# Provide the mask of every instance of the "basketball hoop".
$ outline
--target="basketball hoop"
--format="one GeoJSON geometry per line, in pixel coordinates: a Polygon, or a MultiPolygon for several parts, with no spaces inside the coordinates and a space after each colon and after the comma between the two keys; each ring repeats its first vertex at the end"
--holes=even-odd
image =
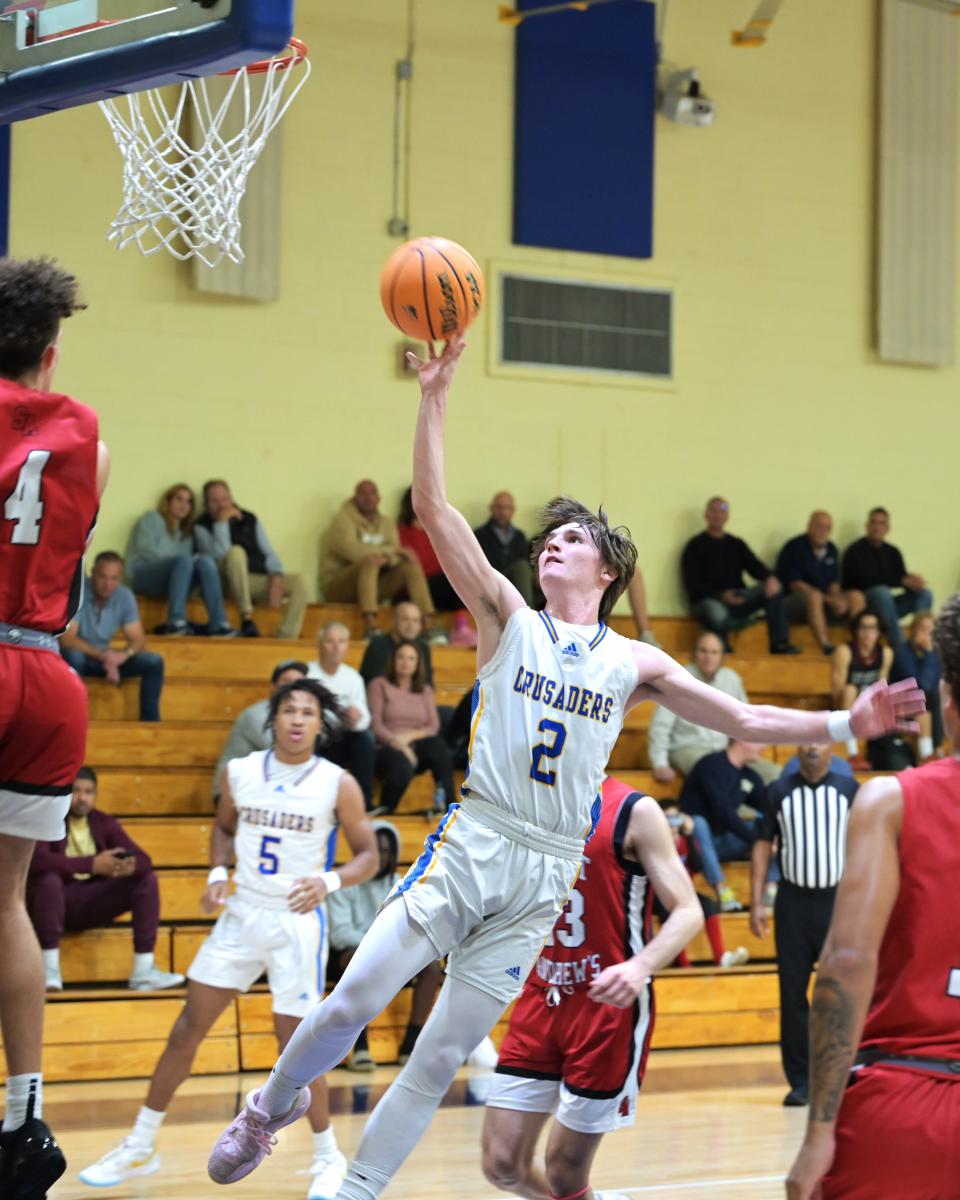
{"type": "Polygon", "coordinates": [[[292,38],[286,52],[275,58],[259,61],[217,77],[227,81],[224,92],[211,94],[207,79],[197,77],[171,89],[155,89],[99,102],[123,159],[123,202],[107,236],[121,250],[134,242],[145,256],[165,249],[182,261],[196,256],[213,268],[225,257],[236,263],[242,262],[240,206],[250,175],[268,139],[309,77],[311,66],[307,45],[292,38]]]}

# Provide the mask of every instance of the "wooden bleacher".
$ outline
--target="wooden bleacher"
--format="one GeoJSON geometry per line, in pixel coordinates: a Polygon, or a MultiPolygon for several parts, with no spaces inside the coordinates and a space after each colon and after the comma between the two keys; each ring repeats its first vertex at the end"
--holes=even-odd
{"type": "MultiPolygon", "coordinates": [[[[309,608],[302,640],[150,637],[149,648],[163,654],[166,668],[161,724],[138,723],[136,679],[115,688],[103,681],[88,681],[91,715],[87,760],[99,773],[99,806],[123,819],[131,834],[153,858],[160,882],[163,925],[157,947],[158,964],[184,972],[211,922],[198,906],[207,875],[214,766],[233,720],[243,708],[264,697],[273,665],[284,658],[315,658],[315,634],[326,620],[342,620],[357,638],[361,622],[353,605],[319,605],[309,608]]],[[[92,1079],[149,1074],[182,1001],[182,992],[136,995],[122,989],[130,965],[130,936],[122,921],[113,927],[64,938],[62,960],[66,991],[51,997],[46,1026],[45,1070],[51,1079],[92,1079]]],[[[777,1000],[772,935],[762,942],[752,936],[746,915],[723,916],[727,947],[746,945],[757,965],[722,973],[709,964],[664,974],[658,983],[655,1046],[674,1047],[775,1041],[777,1000]]],[[[830,665],[800,629],[795,636],[808,652],[792,658],[767,656],[762,625],[734,634],[735,652],[727,662],[741,673],[751,697],[758,701],[808,707],[825,707],[830,665]]],[[[260,989],[232,1004],[197,1058],[199,1073],[264,1068],[275,1056],[269,996],[260,989]]],[[[653,706],[645,705],[630,714],[610,765],[628,783],[657,797],[676,794],[677,786],[654,782],[647,757],[647,731],[653,706]]],[[[401,865],[413,862],[437,819],[426,815],[432,800],[432,779],[418,777],[391,818],[401,835],[401,865]]],[[[439,703],[455,704],[473,684],[474,651],[435,645],[433,659],[439,703]]],[[[369,1042],[379,1061],[394,1061],[410,1001],[404,992],[376,1022],[369,1042]]],[[[684,659],[697,632],[694,623],[676,617],[654,620],[654,629],[665,648],[684,659]]],[[[727,877],[744,904],[749,898],[748,864],[731,864],[727,877]]],[[[154,601],[140,601],[146,629],[163,620],[163,605],[154,601]]],[[[711,964],[709,945],[701,934],[689,948],[694,963],[711,964]]],[[[266,609],[254,614],[263,634],[275,632],[278,614],[266,609]]],[[[353,642],[347,661],[359,666],[364,644],[353,642]]],[[[611,624],[630,635],[630,620],[615,617],[611,624]]],[[[784,760],[793,748],[772,748],[770,755],[784,760]]]]}

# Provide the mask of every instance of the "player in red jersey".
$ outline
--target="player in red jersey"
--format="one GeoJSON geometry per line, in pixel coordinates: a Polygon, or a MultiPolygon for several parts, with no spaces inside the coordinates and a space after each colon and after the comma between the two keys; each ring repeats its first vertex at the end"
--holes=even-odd
{"type": "Polygon", "coordinates": [[[669,826],[658,804],[615,778],[603,781],[601,815],[586,849],[579,879],[514,1008],[488,1100],[483,1133],[483,1170],[490,1183],[531,1200],[617,1200],[621,1194],[593,1192],[589,1184],[590,1169],[604,1133],[633,1124],[636,1098],[646,1063],[655,1016],[651,975],[674,960],[703,925],[703,914],[687,871],[679,859],[669,826]],[[649,941],[649,920],[653,897],[650,884],[670,914],[655,937],[649,941]],[[534,1157],[539,1136],[550,1114],[555,1114],[543,1161],[534,1157]]]}
{"type": "Polygon", "coordinates": [[[5,1112],[0,1140],[0,1194],[7,1200],[32,1200],[41,1197],[66,1167],[63,1156],[42,1120],[41,1067],[44,979],[40,949],[25,907],[25,883],[35,841],[62,838],[73,780],[83,760],[88,725],[85,686],[59,655],[57,639],[76,611],[81,593],[82,560],[108,474],[108,454],[98,439],[98,422],[93,410],[50,390],[58,363],[60,323],[80,308],[76,280],[47,259],[21,262],[0,259],[0,947],[0,1019],[8,1074],[5,1112]]]}
{"type": "Polygon", "coordinates": [[[812,1008],[810,1118],[806,1138],[786,1184],[789,1200],[955,1200],[960,1194],[960,909],[953,898],[960,870],[960,594],[951,597],[936,622],[935,641],[943,664],[942,707],[952,755],[895,776],[870,781],[860,791],[849,827],[846,870],[838,890],[832,922],[821,958],[812,1008]]]}

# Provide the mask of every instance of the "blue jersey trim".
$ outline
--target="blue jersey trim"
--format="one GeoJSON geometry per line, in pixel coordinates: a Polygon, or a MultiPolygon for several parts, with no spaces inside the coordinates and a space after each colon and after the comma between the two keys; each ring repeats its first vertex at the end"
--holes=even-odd
{"type": "Polygon", "coordinates": [[[606,635],[608,627],[601,621],[599,625],[598,630],[594,637],[589,644],[589,649],[592,650],[598,646],[606,635]]]}
{"type": "Polygon", "coordinates": [[[441,841],[445,829],[453,816],[459,808],[460,804],[452,804],[435,829],[426,839],[424,849],[417,861],[411,868],[398,886],[396,894],[402,894],[411,887],[423,876],[435,854],[437,845],[441,841]]]}
{"type": "Polygon", "coordinates": [[[559,641],[559,637],[551,619],[545,611],[541,610],[537,614],[547,630],[549,636],[554,644],[559,641]]]}
{"type": "Polygon", "coordinates": [[[334,866],[336,851],[336,843],[339,830],[339,826],[335,825],[328,839],[324,870],[328,871],[334,866]]]}

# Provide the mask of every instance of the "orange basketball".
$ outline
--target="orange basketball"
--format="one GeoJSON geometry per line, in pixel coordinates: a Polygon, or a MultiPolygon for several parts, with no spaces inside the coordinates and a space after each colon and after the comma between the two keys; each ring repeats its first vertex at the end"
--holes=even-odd
{"type": "Polygon", "coordinates": [[[444,340],[464,331],[480,311],[484,297],[484,281],[479,265],[463,247],[452,241],[438,237],[421,237],[404,243],[393,252],[383,268],[380,284],[381,301],[388,319],[405,334],[414,339],[429,342],[444,340]]]}

